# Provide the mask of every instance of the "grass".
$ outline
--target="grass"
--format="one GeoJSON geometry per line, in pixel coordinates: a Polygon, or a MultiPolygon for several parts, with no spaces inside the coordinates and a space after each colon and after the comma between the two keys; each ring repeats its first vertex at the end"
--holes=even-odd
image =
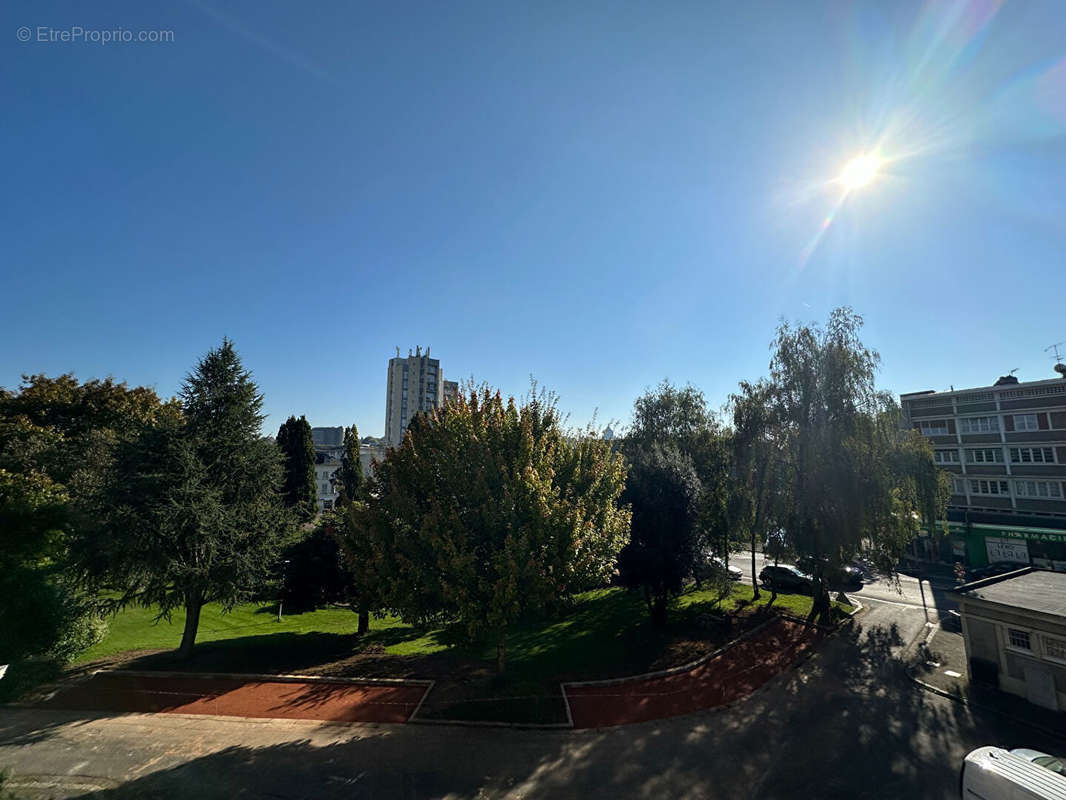
{"type": "MultiPolygon", "coordinates": [[[[251,637],[286,635],[293,637],[316,634],[355,635],[358,617],[348,608],[327,608],[309,612],[283,614],[281,622],[277,621],[276,606],[239,605],[227,614],[216,604],[208,604],[202,610],[196,641],[197,645],[251,637]]],[[[184,610],[175,610],[170,620],[156,620],[157,610],[129,607],[109,619],[109,633],[103,640],[80,655],[75,663],[85,663],[132,651],[176,649],[180,643],[185,619],[184,610]]],[[[388,650],[397,655],[423,655],[446,649],[448,645],[434,640],[429,632],[420,632],[392,616],[381,619],[371,619],[371,635],[365,642],[371,643],[375,640],[389,641],[388,650]]]]}
{"type": "MultiPolygon", "coordinates": [[[[494,676],[495,646],[490,642],[466,642],[457,628],[418,629],[394,617],[372,618],[369,634],[357,636],[357,616],[346,608],[330,608],[276,618],[276,606],[240,606],[225,614],[217,604],[203,608],[195,653],[190,662],[175,662],[173,651],[180,642],[185,614],[176,610],[170,621],[158,620],[151,609],[129,608],[112,617],[107,637],[81,655],[76,664],[115,659],[133,668],[169,668],[198,671],[278,673],[307,672],[332,675],[433,677],[439,683],[421,712],[427,716],[529,722],[560,721],[565,718],[558,682],[613,677],[682,664],[711,651],[766,615],[769,593],[763,592],[758,602],[752,601],[752,587],[737,584],[719,604],[712,590],[687,591],[671,607],[666,630],[652,628],[641,596],[614,587],[579,594],[559,618],[528,620],[514,626],[507,638],[507,678],[501,681],[494,676]]],[[[811,597],[780,594],[773,607],[803,617],[810,611],[811,597]]]]}

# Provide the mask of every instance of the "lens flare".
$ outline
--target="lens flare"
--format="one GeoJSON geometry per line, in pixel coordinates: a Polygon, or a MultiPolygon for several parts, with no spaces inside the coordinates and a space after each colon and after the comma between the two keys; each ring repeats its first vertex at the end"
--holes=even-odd
{"type": "Polygon", "coordinates": [[[884,161],[877,154],[868,153],[857,156],[847,163],[837,180],[845,189],[849,191],[861,188],[872,182],[877,176],[884,161]]]}

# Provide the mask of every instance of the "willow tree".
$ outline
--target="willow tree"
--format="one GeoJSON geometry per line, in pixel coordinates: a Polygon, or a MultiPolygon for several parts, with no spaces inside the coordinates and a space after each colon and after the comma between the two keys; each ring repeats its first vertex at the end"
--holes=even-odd
{"type": "Polygon", "coordinates": [[[730,528],[734,535],[748,539],[750,552],[750,565],[754,599],[759,599],[760,595],[756,565],[757,543],[764,541],[771,527],[776,527],[775,522],[782,498],[778,482],[781,460],[774,428],[773,390],[766,382],[750,383],[742,380],[738,392],[730,397],[730,404],[733,415],[733,427],[730,438],[732,453],[730,469],[729,514],[730,528]]]}
{"type": "Polygon", "coordinates": [[[858,338],[863,319],[847,307],[833,310],[825,327],[781,323],[774,343],[769,384],[775,435],[783,461],[784,485],[780,488],[788,504],[783,514],[784,527],[797,554],[809,557],[813,565],[815,596],[809,620],[831,616],[827,579],[861,551],[880,567],[890,572],[923,522],[931,523],[941,516],[946,503],[943,478],[933,464],[931,448],[915,432],[903,430],[891,395],[877,390],[874,379],[881,360],[858,338]]]}
{"type": "Polygon", "coordinates": [[[520,404],[482,387],[431,414],[420,415],[408,429],[403,444],[378,463],[361,506],[352,506],[354,539],[348,548],[369,561],[368,567],[379,579],[384,603],[408,622],[458,619],[471,637],[491,636],[497,646],[497,672],[505,672],[507,629],[523,615],[552,611],[572,593],[607,583],[629,531],[629,511],[617,507],[625,478],[624,460],[610,450],[609,444],[591,435],[568,435],[563,429],[554,396],[534,393],[520,404]]]}

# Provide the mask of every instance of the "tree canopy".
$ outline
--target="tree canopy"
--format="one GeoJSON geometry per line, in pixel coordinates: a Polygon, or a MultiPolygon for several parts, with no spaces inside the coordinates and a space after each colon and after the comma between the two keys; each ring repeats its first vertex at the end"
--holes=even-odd
{"type": "Polygon", "coordinates": [[[78,560],[88,578],[120,594],[115,603],[157,606],[162,617],[183,606],[187,615],[180,653],[188,657],[194,644],[202,605],[216,600],[226,608],[246,599],[269,578],[280,545],[291,519],[281,503],[281,454],[273,441],[260,435],[262,397],[229,340],[208,353],[187,378],[182,389],[182,417],[165,417],[144,426],[137,437],[117,448],[116,464],[107,487],[104,523],[79,541],[78,560]]]}
{"type": "Polygon", "coordinates": [[[702,554],[699,520],[699,512],[702,488],[692,460],[669,442],[665,447],[657,445],[637,452],[629,470],[621,500],[632,508],[631,539],[621,551],[618,563],[619,581],[623,586],[643,590],[654,625],[665,626],[667,605],[671,596],[681,592],[685,579],[691,575],[702,554]]]}
{"type": "Polygon", "coordinates": [[[483,387],[418,420],[408,431],[403,443],[378,464],[369,482],[365,505],[352,509],[355,529],[363,533],[356,545],[380,577],[387,605],[407,620],[458,619],[471,636],[492,635],[497,643],[497,670],[505,670],[505,632],[521,615],[551,610],[572,593],[607,582],[628,532],[629,512],[616,504],[624,484],[624,460],[598,438],[588,434],[568,435],[563,429],[554,396],[533,392],[521,405],[483,387]]]}
{"type": "Polygon", "coordinates": [[[318,497],[315,467],[315,452],[311,426],[305,417],[291,416],[280,426],[276,440],[283,457],[283,468],[284,480],[282,493],[283,501],[288,508],[292,509],[298,518],[304,521],[313,519],[318,512],[318,497]]]}
{"type": "Polygon", "coordinates": [[[932,522],[941,517],[947,498],[927,440],[901,428],[898,410],[890,395],[876,390],[875,376],[880,356],[863,345],[859,337],[863,319],[847,307],[833,310],[825,327],[783,323],[778,329],[771,366],[769,397],[776,438],[782,455],[786,509],[783,515],[784,528],[795,550],[813,563],[817,597],[810,617],[830,614],[826,578],[861,551],[883,569],[892,570],[922,521],[932,522]]]}

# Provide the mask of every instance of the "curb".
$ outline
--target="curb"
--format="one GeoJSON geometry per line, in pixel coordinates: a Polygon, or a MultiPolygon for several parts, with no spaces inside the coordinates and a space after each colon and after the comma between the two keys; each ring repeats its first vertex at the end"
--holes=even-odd
{"type": "Polygon", "coordinates": [[[132,670],[117,669],[111,670],[104,669],[92,671],[89,676],[95,676],[100,674],[150,678],[200,678],[207,679],[236,680],[248,682],[309,683],[352,685],[370,684],[375,685],[432,686],[435,682],[429,679],[387,678],[368,678],[334,677],[314,675],[245,673],[221,673],[170,671],[132,670]]]}
{"type": "Polygon", "coordinates": [[[987,713],[991,713],[1009,720],[1014,723],[1034,729],[1057,740],[1064,739],[1063,730],[1051,728],[1036,722],[1031,721],[1002,710],[980,703],[974,702],[965,697],[957,695],[927,683],[914,676],[909,666],[907,672],[908,677],[919,689],[954,701],[964,706],[987,713]]]}
{"type": "MultiPolygon", "coordinates": [[[[973,701],[964,696],[958,695],[923,681],[915,675],[915,669],[913,665],[908,665],[905,669],[906,675],[918,689],[946,698],[969,708],[996,715],[1009,720],[1016,724],[1027,726],[1055,739],[1063,739],[1064,735],[1062,730],[1055,729],[988,705],[973,701]]],[[[937,631],[941,629],[937,622],[919,643],[918,648],[923,648],[927,647],[937,631]]]]}
{"type": "MultiPolygon", "coordinates": [[[[665,677],[689,671],[718,656],[736,644],[754,635],[779,618],[786,618],[783,614],[778,617],[771,617],[710,653],[703,655],[691,662],[666,669],[615,678],[585,681],[572,681],[559,683],[565,694],[566,687],[575,687],[604,686],[614,685],[635,680],[645,680],[665,677]]],[[[793,618],[788,617],[789,621],[797,621],[793,618]]]]}

